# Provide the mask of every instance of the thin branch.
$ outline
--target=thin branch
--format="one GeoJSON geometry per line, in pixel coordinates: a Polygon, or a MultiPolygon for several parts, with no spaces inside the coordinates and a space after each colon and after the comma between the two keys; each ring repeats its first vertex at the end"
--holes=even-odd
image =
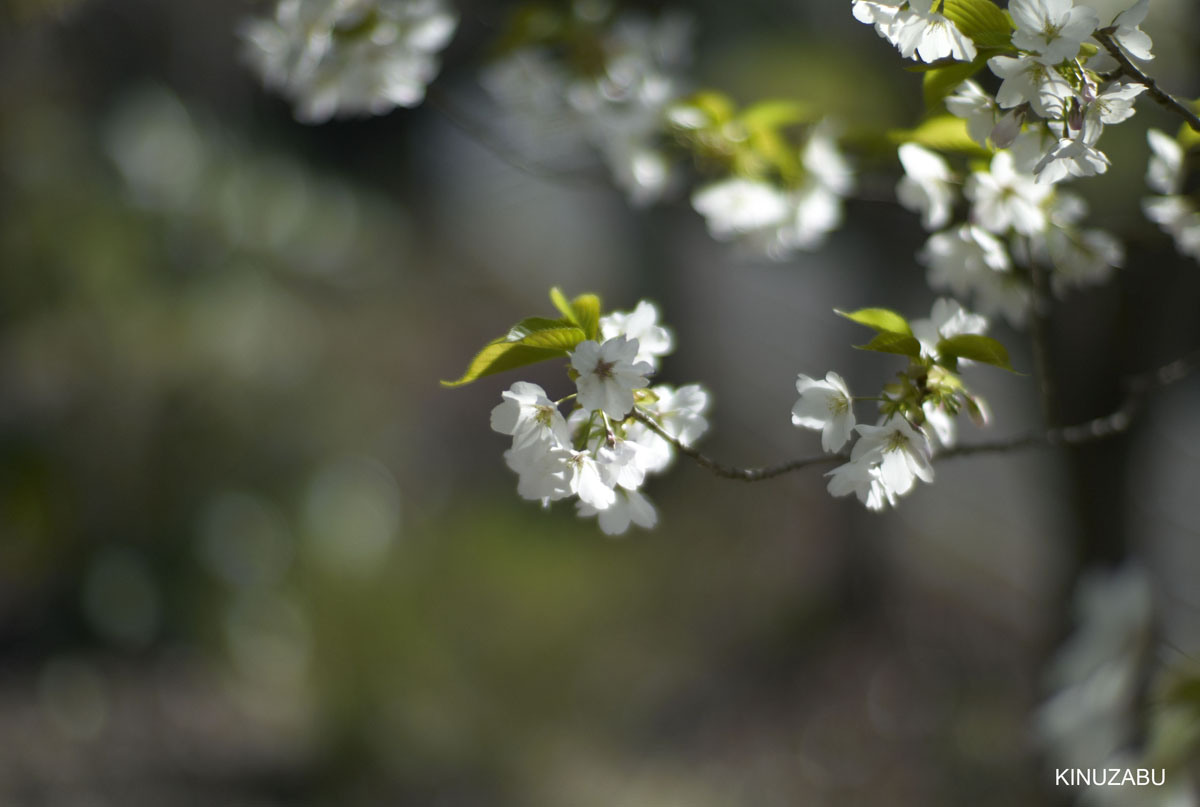
{"type": "MultiPolygon", "coordinates": [[[[1130,377],[1125,381],[1126,393],[1120,405],[1110,413],[1072,426],[1037,431],[981,443],[962,445],[944,450],[934,456],[935,460],[987,454],[1003,453],[1036,447],[1085,445],[1121,434],[1129,429],[1150,393],[1180,381],[1200,368],[1200,348],[1186,355],[1158,368],[1130,377]]],[[[747,482],[763,481],[805,468],[849,461],[847,452],[808,456],[768,466],[745,468],[724,464],[681,442],[669,434],[649,415],[635,409],[632,416],[673,445],[677,450],[717,476],[728,479],[747,482]]]]}
{"type": "Polygon", "coordinates": [[[1124,74],[1135,81],[1144,85],[1153,99],[1168,110],[1180,116],[1194,130],[1200,133],[1200,117],[1184,103],[1160,88],[1154,79],[1137,67],[1112,36],[1114,29],[1109,28],[1095,32],[1094,37],[1119,63],[1124,74]]]}
{"type": "Polygon", "coordinates": [[[850,457],[846,453],[814,455],[785,462],[776,465],[754,468],[741,468],[724,464],[710,458],[694,448],[686,445],[666,432],[659,424],[646,414],[635,409],[632,416],[670,443],[680,452],[719,477],[746,482],[756,482],[776,477],[811,466],[847,461],[850,457]]]}
{"type": "Polygon", "coordinates": [[[592,190],[612,187],[610,183],[593,173],[558,171],[530,162],[515,153],[512,147],[492,135],[487,129],[468,114],[444,91],[434,85],[428,89],[427,103],[444,117],[448,122],[502,162],[521,173],[544,182],[592,190]]]}

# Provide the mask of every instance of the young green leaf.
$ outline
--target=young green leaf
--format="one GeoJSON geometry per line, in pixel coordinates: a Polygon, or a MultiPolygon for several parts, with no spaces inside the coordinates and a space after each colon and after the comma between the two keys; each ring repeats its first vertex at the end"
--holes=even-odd
{"type": "Polygon", "coordinates": [[[846,312],[835,309],[835,313],[843,317],[876,330],[882,333],[890,333],[911,336],[912,332],[908,322],[903,316],[891,310],[880,308],[866,308],[851,312],[846,312]]]}
{"type": "Polygon", "coordinates": [[[915,358],[920,355],[921,347],[919,342],[914,336],[893,332],[880,332],[868,343],[864,345],[856,345],[856,349],[903,355],[915,358]]]}
{"type": "Polygon", "coordinates": [[[554,319],[539,317],[529,317],[516,324],[504,338],[508,341],[517,341],[535,332],[566,327],[576,327],[573,322],[563,319],[554,319]]]}
{"type": "Polygon", "coordinates": [[[787,100],[768,100],[753,105],[744,110],[738,117],[739,122],[747,129],[766,128],[775,129],[802,122],[812,116],[806,107],[798,102],[787,100]]]}
{"type": "Polygon", "coordinates": [[[986,156],[988,152],[982,148],[969,136],[966,120],[947,114],[932,117],[910,130],[892,130],[887,134],[893,143],[900,144],[914,142],[936,151],[953,151],[986,156]]]}
{"type": "Polygon", "coordinates": [[[976,334],[959,334],[939,341],[936,347],[938,355],[944,359],[956,360],[961,358],[988,364],[1015,372],[1006,349],[999,341],[987,336],[976,334]]]}
{"type": "Polygon", "coordinates": [[[563,316],[567,320],[575,325],[579,325],[574,309],[561,290],[557,286],[550,289],[550,298],[555,307],[563,316]]]}
{"type": "Polygon", "coordinates": [[[1011,48],[1012,25],[1007,15],[992,0],[945,0],[943,7],[942,14],[956,25],[962,33],[972,39],[979,48],[1011,48]]]}
{"type": "Polygon", "coordinates": [[[598,338],[599,332],[599,322],[601,314],[601,301],[595,294],[585,294],[576,297],[571,301],[570,306],[574,316],[572,321],[586,334],[586,338],[594,340],[598,338]]]}
{"type": "Polygon", "coordinates": [[[928,110],[933,110],[960,84],[980,71],[987,63],[988,55],[981,55],[972,62],[968,63],[958,62],[951,64],[939,66],[925,72],[922,81],[924,101],[928,110]]]}
{"type": "MultiPolygon", "coordinates": [[[[559,348],[532,346],[524,343],[524,340],[516,341],[501,339],[488,344],[472,360],[463,376],[454,381],[441,381],[442,385],[448,387],[462,386],[482,377],[565,356],[568,350],[559,348]]],[[[578,333],[582,342],[582,331],[573,329],[578,333]]]]}

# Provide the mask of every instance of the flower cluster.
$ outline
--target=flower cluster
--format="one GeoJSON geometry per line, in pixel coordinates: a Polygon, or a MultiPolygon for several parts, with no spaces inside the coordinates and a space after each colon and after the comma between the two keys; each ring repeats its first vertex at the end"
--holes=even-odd
{"type": "MultiPolygon", "coordinates": [[[[1027,270],[1035,262],[1050,269],[1054,288],[1060,295],[1073,287],[1102,283],[1125,261],[1121,243],[1107,231],[1079,226],[1088,209],[1081,198],[1058,187],[1036,181],[1034,167],[1044,147],[1044,135],[1035,129],[1021,133],[1008,148],[996,152],[986,167],[979,166],[963,179],[943,157],[913,142],[902,145],[898,152],[905,171],[896,192],[902,205],[920,214],[925,228],[934,231],[918,255],[927,268],[927,280],[934,289],[947,290],[959,298],[973,297],[976,308],[988,316],[1002,315],[1014,325],[1023,324],[1032,298],[1027,270]],[[950,226],[960,186],[968,206],[967,221],[950,226]]],[[[971,81],[959,91],[958,98],[977,97],[983,92],[971,81]]]]}
{"type": "Polygon", "coordinates": [[[247,57],[267,86],[283,95],[295,105],[296,118],[306,123],[322,123],[336,116],[380,115],[400,106],[417,106],[425,97],[425,88],[438,72],[437,54],[451,40],[459,19],[443,0],[278,0],[273,18],[248,20],[242,31],[247,57]]]}
{"type": "Polygon", "coordinates": [[[830,371],[822,381],[800,374],[796,386],[800,396],[792,410],[792,423],[799,427],[821,431],[823,451],[836,453],[858,433],[847,462],[829,473],[828,491],[835,496],[854,495],[871,510],[882,510],[913,489],[917,481],[932,482],[934,474],[931,462],[937,448],[953,446],[956,440],[956,416],[964,407],[978,423],[986,423],[990,416],[984,400],[969,393],[956,373],[957,365],[970,363],[955,336],[982,336],[988,325],[986,318],[968,312],[952,299],[937,299],[929,318],[906,323],[895,314],[892,326],[883,318],[850,317],[881,330],[882,342],[865,346],[870,349],[910,355],[909,367],[877,397],[882,414],[876,425],[857,424],[853,406],[855,399],[839,374],[830,371]]]}
{"type": "MultiPolygon", "coordinates": [[[[1125,121],[1133,114],[1132,102],[1146,87],[1104,77],[1112,61],[1091,38],[1101,26],[1096,11],[1068,0],[1012,0],[1008,8],[1014,30],[989,32],[1010,39],[1010,49],[988,59],[987,66],[1001,82],[994,99],[972,80],[964,83],[946,104],[951,113],[967,119],[970,133],[981,144],[1003,149],[1011,145],[1023,127],[1042,133],[1028,169],[1041,183],[1055,183],[1068,178],[1104,174],[1111,162],[1096,146],[1105,126],[1125,121]]],[[[853,11],[858,20],[874,24],[879,34],[898,46],[903,54],[930,62],[947,57],[968,62],[976,59],[976,50],[953,23],[931,8],[930,1],[899,3],[856,0],[853,11]]],[[[1119,15],[1107,29],[1120,44],[1138,58],[1151,59],[1149,37],[1138,28],[1148,9],[1147,0],[1140,0],[1134,7],[1119,15]]]]}
{"type": "MultiPolygon", "coordinates": [[[[842,221],[842,198],[852,189],[853,177],[828,125],[812,126],[804,143],[793,156],[789,151],[780,166],[740,165],[736,160],[729,166],[731,173],[696,190],[691,197],[692,207],[704,217],[709,233],[719,241],[733,241],[748,246],[752,252],[780,261],[797,250],[815,250],[842,221]]],[[[735,122],[715,120],[695,106],[681,105],[672,110],[672,121],[684,138],[700,145],[701,152],[723,148],[725,138],[741,143],[748,140],[745,130],[735,122]]],[[[735,144],[729,143],[727,152],[738,155],[735,144]]]]}
{"type": "Polygon", "coordinates": [[[561,17],[532,24],[527,15],[517,17],[507,39],[514,44],[482,74],[482,82],[491,95],[513,118],[531,152],[546,153],[548,137],[557,137],[568,148],[587,142],[597,149],[618,185],[634,205],[647,205],[660,199],[676,181],[676,169],[664,147],[665,109],[682,94],[681,68],[689,61],[692,24],[690,16],[672,12],[655,19],[631,13],[614,16],[594,3],[577,3],[561,17]]]}
{"type": "Polygon", "coordinates": [[[1152,129],[1146,133],[1151,150],[1146,179],[1150,188],[1160,194],[1144,199],[1142,205],[1145,215],[1172,237],[1179,251],[1200,262],[1200,210],[1193,199],[1182,192],[1186,175],[1185,168],[1185,151],[1178,141],[1158,130],[1152,129]]]}
{"type": "Polygon", "coordinates": [[[702,177],[690,200],[715,239],[745,244],[756,254],[780,260],[798,249],[815,249],[842,220],[841,198],[851,189],[851,172],[838,150],[831,127],[809,119],[793,104],[768,101],[737,114],[730,100],[713,91],[683,97],[687,82],[681,71],[690,56],[691,18],[674,12],[652,19],[630,12],[612,15],[605,4],[578,2],[562,15],[545,11],[534,25],[527,16],[515,16],[504,55],[485,70],[483,83],[532,151],[543,157],[575,152],[579,143],[590,143],[602,155],[616,184],[637,207],[654,203],[683,186],[685,157],[702,177]],[[809,124],[802,142],[790,142],[780,130],[801,123],[809,124]]]}
{"type": "Polygon", "coordinates": [[[972,40],[963,34],[956,24],[936,11],[934,0],[854,0],[852,10],[855,18],[864,23],[873,24],[877,33],[895,46],[905,58],[916,58],[923,62],[930,63],[949,58],[959,61],[970,62],[976,58],[977,50],[972,40]]]}
{"type": "Polygon", "coordinates": [[[674,459],[674,441],[691,446],[708,427],[704,415],[709,395],[699,386],[648,385],[660,357],[672,350],[672,334],[657,322],[657,309],[645,300],[632,312],[619,312],[600,318],[600,340],[583,340],[570,353],[570,373],[576,382],[575,409],[566,417],[540,386],[526,382],[514,383],[490,416],[493,430],[513,437],[512,447],[504,454],[508,466],[518,474],[518,495],[548,504],[575,496],[580,516],[597,516],[602,531],[609,535],[624,534],[632,523],[647,529],[657,524],[657,511],[640,490],[648,474],[663,472],[674,459]]]}

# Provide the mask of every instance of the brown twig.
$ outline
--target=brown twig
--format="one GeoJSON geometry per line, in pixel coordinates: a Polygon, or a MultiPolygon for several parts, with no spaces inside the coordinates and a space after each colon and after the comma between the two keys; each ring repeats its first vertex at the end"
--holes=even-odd
{"type": "Polygon", "coordinates": [[[516,154],[512,146],[504,143],[462,109],[446,92],[435,85],[428,89],[427,98],[428,105],[442,115],[444,119],[500,161],[521,173],[543,182],[581,189],[594,190],[611,187],[611,183],[595,172],[557,170],[531,162],[516,154]]]}
{"type": "Polygon", "coordinates": [[[1137,67],[1112,36],[1115,29],[1110,28],[1096,31],[1094,37],[1118,62],[1124,74],[1135,81],[1144,85],[1153,99],[1167,109],[1183,118],[1193,130],[1200,132],[1200,117],[1185,104],[1159,87],[1154,79],[1137,67]]]}
{"type": "MultiPolygon", "coordinates": [[[[939,460],[993,453],[1001,453],[1035,447],[1084,445],[1118,435],[1129,430],[1150,392],[1178,382],[1200,368],[1200,348],[1165,365],[1129,378],[1125,382],[1126,393],[1120,405],[1110,413],[1075,425],[1032,432],[987,442],[958,446],[944,450],[934,456],[939,460]]],[[[719,477],[740,481],[755,482],[778,477],[797,470],[819,465],[829,465],[850,460],[848,453],[813,455],[769,466],[742,468],[722,463],[671,436],[649,415],[635,409],[632,416],[669,442],[680,452],[719,477]]]]}

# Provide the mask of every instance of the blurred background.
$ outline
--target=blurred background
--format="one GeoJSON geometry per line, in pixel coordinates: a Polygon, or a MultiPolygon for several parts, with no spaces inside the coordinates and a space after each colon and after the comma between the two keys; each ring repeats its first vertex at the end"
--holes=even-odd
{"type": "MultiPolygon", "coordinates": [[[[1029,716],[1046,694],[1043,665],[1070,628],[1069,596],[1081,569],[1136,560],[1148,570],[1170,652],[1193,663],[1200,651],[1200,385],[1192,378],[1159,395],[1129,435],[1087,448],[946,460],[937,477],[882,517],[827,495],[818,469],[755,485],[722,481],[685,462],[649,486],[661,526],[612,540],[562,505],[547,512],[519,498],[487,415],[516,375],[443,390],[479,346],[525,315],[550,315],[547,288],[600,292],[609,311],[654,298],[677,337],[661,379],[706,384],[715,399],[706,453],[750,466],[814,452],[817,437],[790,426],[795,376],[837,370],[861,390],[895,371],[888,357],[851,350],[861,333],[830,310],[877,304],[922,317],[934,298],[913,255],[925,238],[916,217],[889,201],[895,169],[883,165],[847,209],[847,223],[822,251],[772,265],[712,241],[684,200],[636,211],[606,184],[533,177],[433,104],[368,120],[301,126],[242,63],[236,28],[264,6],[236,0],[7,0],[0,21],[0,748],[0,805],[415,805],[612,806],[1068,804],[1033,745],[1029,716]]],[[[1200,342],[1200,272],[1138,215],[1150,124],[1174,133],[1178,122],[1144,103],[1137,120],[1106,135],[1113,171],[1076,187],[1092,202],[1092,220],[1124,238],[1131,259],[1111,285],[1071,295],[1056,313],[1054,351],[1065,422],[1103,415],[1120,400],[1120,376],[1175,358],[1200,342]]],[[[919,81],[844,5],[763,2],[690,4],[698,22],[694,78],[742,100],[790,96],[821,105],[849,125],[910,126],[921,117],[919,81]]],[[[1145,26],[1156,42],[1155,76],[1182,96],[1200,95],[1196,8],[1157,0],[1145,26]]],[[[462,2],[462,22],[437,86],[486,124],[475,77],[503,9],[462,2]]],[[[969,380],[993,403],[992,437],[1018,433],[1039,422],[1033,379],[976,369],[969,380]]],[[[1032,368],[1026,335],[998,327],[1019,368],[1032,368]]],[[[566,394],[560,369],[540,366],[520,376],[566,394]]],[[[966,426],[964,442],[990,436],[966,426]]]]}

